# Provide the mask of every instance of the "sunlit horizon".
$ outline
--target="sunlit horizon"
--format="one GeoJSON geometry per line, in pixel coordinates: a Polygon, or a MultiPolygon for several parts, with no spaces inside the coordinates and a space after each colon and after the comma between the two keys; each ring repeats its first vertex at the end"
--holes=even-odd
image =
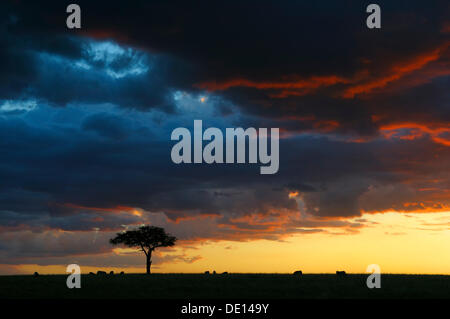
{"type": "MultiPolygon", "coordinates": [[[[383,274],[450,274],[450,254],[442,254],[447,251],[450,240],[450,212],[428,213],[409,213],[387,212],[389,213],[365,214],[352,220],[366,219],[365,225],[353,233],[333,228],[325,228],[325,232],[289,236],[279,241],[270,240],[232,241],[199,241],[194,244],[180,242],[173,250],[160,252],[155,255],[156,259],[162,256],[184,253],[185,260],[176,260],[172,262],[154,263],[152,273],[202,273],[206,271],[237,273],[291,273],[296,270],[302,270],[304,274],[334,273],[338,270],[344,270],[348,273],[366,273],[367,265],[378,264],[383,274]],[[196,256],[202,256],[198,260],[194,260],[196,256]],[[186,261],[193,257],[193,261],[186,261]]],[[[133,263],[141,261],[142,265],[116,267],[112,264],[95,266],[95,256],[74,256],[65,260],[71,263],[79,263],[83,274],[100,270],[131,273],[145,273],[145,261],[143,255],[130,248],[115,248],[111,254],[126,261],[128,255],[133,255],[133,263]],[[91,265],[83,265],[83,259],[88,258],[91,265]]],[[[66,265],[46,265],[28,264],[26,265],[0,266],[0,274],[31,274],[35,271],[44,274],[66,274],[66,265]]]]}

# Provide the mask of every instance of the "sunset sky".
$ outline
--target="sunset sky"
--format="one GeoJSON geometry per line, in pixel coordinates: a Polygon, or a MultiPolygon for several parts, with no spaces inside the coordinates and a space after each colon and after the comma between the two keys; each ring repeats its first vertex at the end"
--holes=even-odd
{"type": "Polygon", "coordinates": [[[0,274],[64,273],[67,264],[78,263],[83,273],[100,269],[144,273],[146,259],[134,250],[110,245],[108,240],[118,232],[145,224],[160,226],[180,239],[175,247],[156,251],[152,268],[154,272],[198,272],[209,271],[288,273],[298,269],[311,273],[342,271],[364,273],[369,264],[379,264],[382,272],[450,274],[450,5],[449,1],[376,1],[382,9],[382,29],[366,28],[366,1],[205,1],[194,5],[188,1],[2,1],[0,5],[0,274]],[[260,164],[174,164],[171,159],[171,132],[178,127],[193,129],[194,120],[202,120],[204,127],[280,128],[280,161],[278,174],[260,175],[260,164]],[[66,5],[77,2],[82,10],[82,29],[66,28],[66,5]]]}

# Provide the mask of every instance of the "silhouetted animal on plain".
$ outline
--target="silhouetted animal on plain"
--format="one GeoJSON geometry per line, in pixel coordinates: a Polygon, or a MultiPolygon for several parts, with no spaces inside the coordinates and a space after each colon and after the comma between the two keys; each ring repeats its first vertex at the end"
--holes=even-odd
{"type": "Polygon", "coordinates": [[[221,274],[227,275],[228,273],[229,272],[224,272],[221,274]]]}
{"type": "Polygon", "coordinates": [[[114,275],[114,271],[110,271],[110,275],[114,275]]]}
{"type": "Polygon", "coordinates": [[[300,270],[296,270],[298,271],[294,271],[293,275],[302,275],[302,271],[300,270]]]}
{"type": "Polygon", "coordinates": [[[209,271],[205,271],[205,273],[203,273],[209,275],[211,273],[209,271]]]}
{"type": "Polygon", "coordinates": [[[33,276],[35,277],[39,276],[39,273],[38,272],[34,272],[33,276]]]}
{"type": "Polygon", "coordinates": [[[106,272],[104,271],[97,271],[97,275],[106,275],[106,272]]]}
{"type": "Polygon", "coordinates": [[[345,271],[336,271],[336,275],[342,277],[346,276],[347,275],[345,271]]]}

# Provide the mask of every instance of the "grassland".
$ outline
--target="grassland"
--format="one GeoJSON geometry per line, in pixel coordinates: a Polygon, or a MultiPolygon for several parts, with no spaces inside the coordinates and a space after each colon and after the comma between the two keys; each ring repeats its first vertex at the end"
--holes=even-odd
{"type": "Polygon", "coordinates": [[[222,298],[247,299],[327,299],[358,298],[369,299],[450,298],[450,276],[430,275],[382,275],[381,289],[368,289],[366,285],[367,275],[347,275],[343,279],[331,274],[316,274],[297,276],[282,274],[239,274],[217,275],[189,274],[155,274],[149,275],[127,274],[125,275],[82,275],[81,282],[81,289],[67,289],[66,284],[67,275],[13,276],[0,276],[0,299],[59,298],[69,299],[76,298],[114,299],[119,298],[177,299],[218,299],[222,298]]]}

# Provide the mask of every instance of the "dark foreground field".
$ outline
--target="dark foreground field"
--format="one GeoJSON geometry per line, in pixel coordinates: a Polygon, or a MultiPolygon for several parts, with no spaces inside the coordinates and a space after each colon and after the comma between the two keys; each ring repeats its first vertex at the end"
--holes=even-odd
{"type": "Polygon", "coordinates": [[[81,289],[67,289],[66,284],[66,275],[15,276],[0,276],[0,298],[101,298],[105,299],[116,298],[159,298],[163,299],[210,298],[264,298],[268,299],[327,298],[450,298],[450,276],[428,275],[382,275],[381,289],[368,289],[366,285],[367,275],[349,275],[343,279],[330,274],[305,275],[298,277],[292,275],[276,274],[239,274],[217,275],[181,274],[159,274],[145,275],[132,274],[128,275],[106,275],[102,276],[90,275],[82,275],[81,282],[81,289]]]}

